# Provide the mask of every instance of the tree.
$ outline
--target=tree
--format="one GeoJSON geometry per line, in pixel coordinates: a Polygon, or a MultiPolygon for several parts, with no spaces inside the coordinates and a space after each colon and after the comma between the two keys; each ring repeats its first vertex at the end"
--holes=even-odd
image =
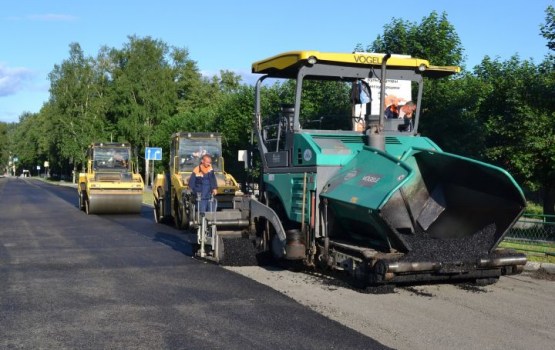
{"type": "Polygon", "coordinates": [[[41,139],[44,136],[38,114],[26,112],[20,116],[19,123],[17,123],[10,136],[10,147],[12,150],[12,156],[17,157],[17,162],[16,166],[18,170],[21,169],[34,170],[41,160],[42,150],[40,149],[41,139]]]}
{"type": "Polygon", "coordinates": [[[0,121],[0,174],[7,172],[7,168],[9,163],[9,159],[8,138],[7,140],[8,134],[8,124],[0,121]]]}
{"type": "MultiPolygon", "coordinates": [[[[448,151],[460,153],[469,156],[478,156],[480,152],[482,139],[479,121],[475,117],[475,111],[481,95],[481,83],[470,75],[465,73],[458,77],[437,80],[425,79],[425,86],[421,109],[420,131],[433,140],[441,147],[448,151]]],[[[384,35],[378,35],[372,44],[367,47],[367,51],[376,52],[387,52],[410,55],[419,58],[428,60],[433,65],[459,66],[463,64],[463,47],[454,27],[449,21],[445,12],[439,16],[435,11],[418,23],[393,18],[391,23],[384,26],[384,35]]]]}
{"type": "Polygon", "coordinates": [[[498,164],[510,171],[522,183],[532,190],[543,189],[544,214],[555,215],[555,104],[553,98],[555,87],[555,65],[548,59],[541,66],[529,61],[522,61],[515,55],[510,60],[503,62],[486,57],[480,66],[475,69],[476,76],[484,82],[487,93],[483,93],[483,100],[478,111],[479,117],[483,122],[485,134],[485,149],[484,154],[489,160],[498,164]]]}
{"type": "Polygon", "coordinates": [[[425,89],[422,101],[421,120],[421,126],[419,130],[425,135],[429,137],[443,149],[447,151],[474,158],[483,158],[483,152],[485,137],[482,122],[478,117],[477,111],[481,104],[486,87],[482,81],[469,73],[464,73],[456,79],[426,80],[425,89]]]}
{"type": "Polygon", "coordinates": [[[460,39],[453,26],[448,20],[445,11],[439,16],[434,10],[429,16],[423,18],[420,24],[413,22],[394,18],[391,23],[384,26],[384,35],[378,35],[372,44],[366,48],[368,52],[386,52],[411,55],[411,56],[426,59],[435,65],[461,65],[463,61],[463,49],[460,39]]]}
{"type": "Polygon", "coordinates": [[[196,62],[190,59],[188,51],[185,49],[174,48],[170,56],[171,56],[173,71],[173,78],[175,82],[177,90],[177,111],[180,112],[190,111],[205,105],[211,93],[208,91],[213,89],[208,81],[202,77],[197,66],[196,62]]]}
{"type": "Polygon", "coordinates": [[[51,82],[49,106],[50,124],[57,126],[54,130],[58,152],[57,156],[62,158],[69,159],[72,164],[76,175],[78,164],[84,163],[85,157],[85,151],[90,143],[106,137],[104,133],[105,123],[105,106],[102,102],[104,91],[99,81],[105,79],[103,75],[96,74],[94,60],[90,57],[85,57],[79,43],[71,43],[70,48],[70,56],[59,65],[55,65],[49,76],[51,82]]]}
{"type": "Polygon", "coordinates": [[[177,100],[177,88],[174,82],[173,70],[168,61],[169,48],[164,42],[147,37],[142,39],[132,35],[122,50],[113,49],[110,54],[115,67],[111,73],[113,89],[111,116],[112,120],[123,137],[133,145],[144,147],[148,147],[155,127],[163,120],[175,113],[177,100]]]}
{"type": "Polygon", "coordinates": [[[555,8],[551,5],[546,8],[546,15],[545,24],[541,25],[540,30],[541,35],[548,41],[546,45],[551,51],[555,50],[555,8]]]}

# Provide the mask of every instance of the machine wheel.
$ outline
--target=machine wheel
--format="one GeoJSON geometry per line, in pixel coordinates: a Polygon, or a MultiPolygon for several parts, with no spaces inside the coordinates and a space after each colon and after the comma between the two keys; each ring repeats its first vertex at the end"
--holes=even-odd
{"type": "Polygon", "coordinates": [[[87,215],[90,215],[90,203],[88,198],[84,200],[85,207],[85,211],[87,215]]]}
{"type": "MultiPolygon", "coordinates": [[[[271,256],[274,263],[283,258],[285,253],[285,248],[278,238],[274,228],[266,219],[264,225],[264,240],[266,240],[265,246],[269,253],[269,256],[271,256]]],[[[279,200],[270,198],[268,192],[264,192],[264,199],[265,204],[274,210],[280,219],[286,231],[290,228],[289,220],[286,217],[285,210],[282,204],[279,200]]]]}
{"type": "Polygon", "coordinates": [[[175,202],[175,210],[174,221],[176,228],[180,229],[181,230],[187,230],[189,227],[189,219],[184,207],[180,205],[176,197],[175,202]]]}
{"type": "Polygon", "coordinates": [[[84,211],[85,207],[85,201],[84,199],[85,195],[84,191],[80,191],[79,194],[79,201],[78,206],[81,211],[84,211]]]}
{"type": "Polygon", "coordinates": [[[158,199],[154,198],[154,214],[155,222],[158,223],[163,223],[167,220],[164,216],[165,211],[164,204],[164,199],[161,197],[159,191],[158,193],[158,199]]]}
{"type": "Polygon", "coordinates": [[[160,212],[160,208],[157,200],[155,198],[153,205],[154,209],[154,218],[156,223],[161,223],[162,219],[161,218],[160,212]]]}

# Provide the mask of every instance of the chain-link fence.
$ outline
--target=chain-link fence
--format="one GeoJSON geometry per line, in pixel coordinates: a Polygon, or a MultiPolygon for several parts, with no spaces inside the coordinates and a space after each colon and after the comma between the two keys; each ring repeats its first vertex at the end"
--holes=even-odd
{"type": "Polygon", "coordinates": [[[504,248],[510,248],[526,254],[528,258],[534,261],[551,262],[555,262],[555,216],[525,214],[508,232],[500,246],[504,248]]]}
{"type": "Polygon", "coordinates": [[[509,231],[505,237],[505,240],[512,240],[555,243],[555,216],[545,215],[524,214],[514,226],[509,231]]]}

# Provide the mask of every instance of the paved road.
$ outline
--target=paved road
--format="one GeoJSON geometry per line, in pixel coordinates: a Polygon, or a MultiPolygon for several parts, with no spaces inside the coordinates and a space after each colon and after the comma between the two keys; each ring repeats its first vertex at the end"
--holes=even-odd
{"type": "Polygon", "coordinates": [[[247,278],[214,265],[198,261],[190,257],[190,247],[179,232],[170,227],[154,224],[149,208],[145,207],[140,216],[88,216],[77,209],[75,189],[54,186],[30,179],[0,178],[0,348],[50,349],[111,348],[156,349],[160,348],[227,349],[363,349],[384,348],[381,344],[313,311],[272,289],[247,278]]]}

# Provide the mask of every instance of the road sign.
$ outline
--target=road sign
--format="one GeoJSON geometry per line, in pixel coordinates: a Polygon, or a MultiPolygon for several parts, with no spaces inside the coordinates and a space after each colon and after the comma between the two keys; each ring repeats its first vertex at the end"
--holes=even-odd
{"type": "Polygon", "coordinates": [[[162,148],[152,147],[147,147],[145,150],[145,159],[148,160],[162,160],[162,148]]]}

